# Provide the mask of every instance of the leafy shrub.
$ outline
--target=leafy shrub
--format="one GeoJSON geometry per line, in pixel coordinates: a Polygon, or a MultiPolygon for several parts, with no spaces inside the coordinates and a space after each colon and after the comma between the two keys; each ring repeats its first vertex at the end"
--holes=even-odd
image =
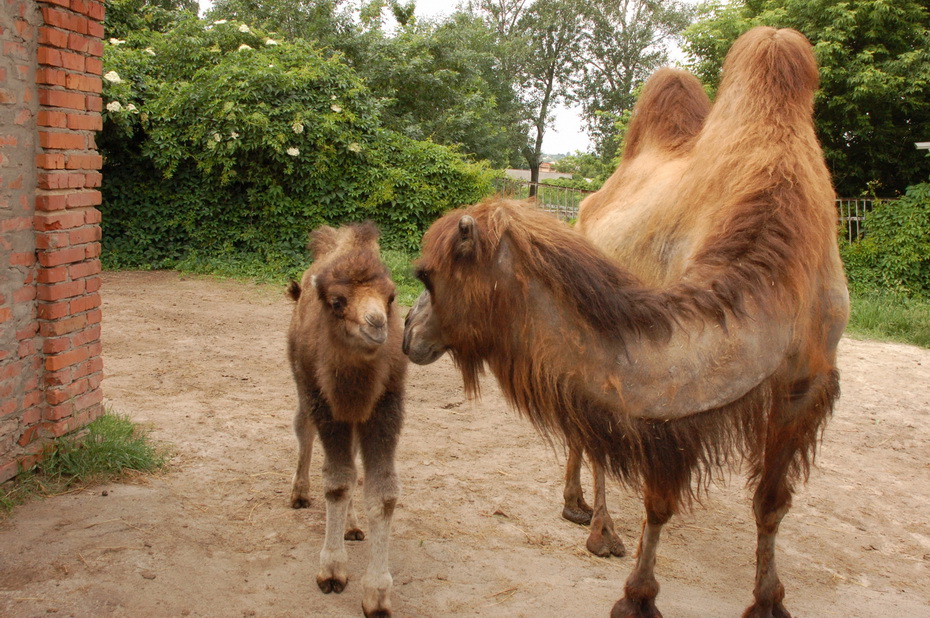
{"type": "Polygon", "coordinates": [[[866,215],[865,223],[866,237],[856,243],[841,243],[841,250],[852,289],[856,291],[881,290],[913,297],[930,297],[930,182],[909,187],[904,196],[894,201],[882,202],[866,215]]]}
{"type": "Polygon", "coordinates": [[[304,263],[307,233],[319,225],[371,219],[381,227],[385,246],[410,251],[417,247],[423,230],[447,209],[477,200],[490,191],[490,171],[483,165],[472,163],[448,147],[413,140],[383,128],[379,117],[380,103],[338,57],[327,58],[305,41],[277,41],[243,24],[219,21],[211,24],[190,17],[166,33],[142,31],[127,36],[126,42],[108,42],[105,53],[105,122],[99,145],[105,156],[103,202],[104,261],[108,266],[171,267],[183,262],[196,264],[220,258],[253,260],[291,270],[304,263]]]}

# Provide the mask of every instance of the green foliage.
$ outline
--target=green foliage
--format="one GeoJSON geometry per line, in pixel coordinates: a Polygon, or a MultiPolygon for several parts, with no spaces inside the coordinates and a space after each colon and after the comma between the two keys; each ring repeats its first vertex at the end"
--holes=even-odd
{"type": "Polygon", "coordinates": [[[841,243],[841,249],[852,289],[859,291],[880,290],[916,298],[930,298],[930,182],[909,187],[905,196],[893,201],[882,202],[866,215],[864,226],[867,236],[857,243],[841,243]]]}
{"type": "MultiPolygon", "coordinates": [[[[614,171],[616,166],[609,164],[605,164],[602,158],[592,153],[584,153],[576,152],[576,154],[567,156],[555,162],[554,169],[562,173],[571,173],[575,179],[590,179],[594,181],[587,187],[596,190],[614,171]]],[[[577,188],[586,188],[580,186],[577,188]]]]}
{"type": "Polygon", "coordinates": [[[166,466],[170,454],[164,446],[153,443],[146,430],[135,424],[127,417],[109,411],[93,421],[77,437],[64,437],[54,442],[34,469],[22,472],[18,477],[4,487],[0,497],[0,511],[6,511],[36,495],[54,495],[75,487],[81,487],[113,480],[129,472],[151,472],[166,466]]]}
{"type": "Polygon", "coordinates": [[[897,341],[930,348],[930,300],[907,297],[889,293],[871,291],[851,294],[851,310],[850,321],[846,332],[850,335],[862,338],[897,341]]]}
{"type": "Polygon", "coordinates": [[[821,85],[815,104],[815,123],[839,194],[855,196],[870,184],[887,196],[902,192],[907,186],[930,175],[930,159],[914,149],[913,142],[926,140],[925,128],[930,125],[930,22],[926,0],[744,0],[727,3],[716,2],[704,7],[701,20],[686,32],[686,50],[695,60],[692,68],[705,84],[716,84],[726,51],[741,33],[756,25],[794,28],[805,34],[812,43],[820,67],[821,85]]]}
{"type": "Polygon", "coordinates": [[[103,219],[105,265],[112,267],[173,267],[184,264],[196,270],[221,262],[274,265],[290,273],[305,263],[307,233],[317,226],[369,219],[381,226],[384,246],[411,250],[417,247],[424,228],[447,209],[478,200],[490,190],[490,173],[486,166],[471,163],[451,149],[426,141],[417,142],[381,126],[381,105],[358,76],[336,56],[326,56],[306,41],[279,41],[241,23],[207,23],[189,18],[167,33],[138,32],[122,44],[105,46],[105,73],[119,76],[105,81],[105,124],[98,143],[105,156],[103,219]]]}

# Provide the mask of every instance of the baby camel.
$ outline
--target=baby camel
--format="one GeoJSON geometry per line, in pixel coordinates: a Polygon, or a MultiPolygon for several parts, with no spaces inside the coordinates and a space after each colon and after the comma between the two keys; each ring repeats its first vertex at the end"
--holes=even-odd
{"type": "Polygon", "coordinates": [[[298,284],[292,281],[288,292],[296,302],[288,335],[288,356],[298,390],[298,408],[294,422],[299,447],[298,460],[290,501],[294,509],[309,506],[309,467],[315,434],[319,434],[324,451],[323,479],[326,504],[326,531],[316,583],[324,593],[342,592],[347,583],[347,556],[344,539],[361,540],[365,536],[357,529],[351,497],[357,482],[355,454],[360,449],[364,467],[365,507],[371,529],[371,557],[363,580],[363,609],[366,616],[390,616],[392,579],[388,566],[388,547],[391,520],[399,491],[393,460],[402,424],[404,384],[407,361],[401,351],[402,323],[394,302],[396,288],[379,256],[378,230],[372,223],[336,228],[323,226],[312,233],[309,248],[315,260],[298,284]],[[345,520],[351,511],[348,530],[345,520]]]}

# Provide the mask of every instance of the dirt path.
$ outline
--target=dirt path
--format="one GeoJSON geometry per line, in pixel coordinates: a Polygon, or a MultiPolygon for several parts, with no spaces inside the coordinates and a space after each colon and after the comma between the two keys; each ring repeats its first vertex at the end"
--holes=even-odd
{"type": "MultiPolygon", "coordinates": [[[[285,360],[284,333],[291,308],[278,288],[182,277],[172,273],[107,273],[104,278],[105,395],[111,408],[154,427],[153,436],[173,444],[177,454],[169,473],[134,484],[117,484],[29,504],[0,526],[0,615],[149,616],[361,616],[359,580],[368,556],[365,542],[350,544],[350,585],[342,595],[322,595],[313,583],[325,521],[322,494],[309,509],[294,511],[285,505],[297,448],[290,424],[296,400],[285,360]]],[[[552,450],[510,411],[489,379],[482,402],[465,402],[459,377],[445,358],[431,367],[410,367],[406,425],[397,462],[404,490],[396,513],[391,555],[395,611],[399,616],[606,616],[620,593],[632,559],[598,559],[584,552],[585,529],[560,519],[563,455],[552,450]]],[[[840,348],[843,397],[827,430],[816,470],[783,523],[778,558],[789,609],[798,617],[930,617],[930,351],[900,345],[844,340],[840,348]]],[[[659,551],[660,607],[666,617],[738,616],[751,599],[755,530],[741,476],[735,473],[727,484],[713,489],[705,505],[667,525],[659,551]]],[[[629,549],[635,546],[643,511],[636,496],[610,483],[608,503],[629,549]]],[[[310,480],[320,488],[319,448],[310,480]]]]}

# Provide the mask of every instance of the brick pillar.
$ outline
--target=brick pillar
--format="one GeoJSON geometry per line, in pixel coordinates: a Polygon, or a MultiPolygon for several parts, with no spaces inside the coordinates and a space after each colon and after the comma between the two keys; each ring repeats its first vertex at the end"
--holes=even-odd
{"type": "Polygon", "coordinates": [[[101,128],[103,3],[95,0],[5,0],[0,12],[0,38],[4,51],[0,66],[0,259],[0,482],[15,475],[19,466],[30,466],[41,453],[47,438],[57,437],[83,426],[102,412],[100,320],[100,210],[101,157],[96,152],[94,132],[101,128]]]}

